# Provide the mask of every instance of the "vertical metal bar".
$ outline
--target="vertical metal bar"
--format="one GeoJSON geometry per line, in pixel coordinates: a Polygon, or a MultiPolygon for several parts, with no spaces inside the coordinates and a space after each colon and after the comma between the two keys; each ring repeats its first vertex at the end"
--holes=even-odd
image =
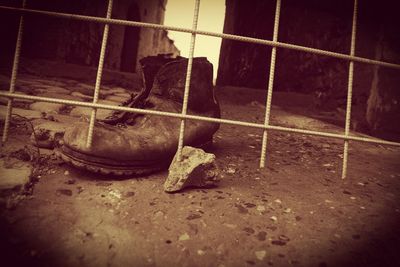
{"type": "MultiPolygon", "coordinates": [[[[271,107],[274,78],[276,58],[277,48],[274,46],[272,49],[270,67],[268,87],[266,105],[266,109],[264,125],[266,126],[269,124],[271,107]]],[[[280,16],[281,0],[276,0],[276,9],[274,22],[273,41],[276,42],[278,41],[279,23],[280,16]]],[[[263,134],[262,146],[261,153],[260,164],[260,168],[264,168],[266,159],[266,150],[268,134],[266,129],[264,129],[263,134]]]]}
{"type": "MultiPolygon", "coordinates": [[[[190,85],[191,76],[194,50],[195,46],[196,34],[192,32],[189,53],[187,70],[186,77],[183,102],[182,110],[181,114],[186,116],[187,112],[188,98],[189,97],[190,85]]],[[[182,156],[182,151],[184,139],[185,119],[182,119],[181,122],[179,136],[177,154],[177,160],[181,162],[182,156]]],[[[197,30],[198,17],[199,11],[200,0],[195,0],[194,14],[193,19],[192,30],[197,30]]]]}
{"type": "MultiPolygon", "coordinates": [[[[104,62],[107,43],[109,31],[109,24],[105,24],[103,36],[102,41],[100,54],[97,73],[94,93],[93,102],[93,103],[97,103],[99,95],[101,83],[104,62]]],[[[96,118],[97,108],[93,108],[91,114],[86,145],[89,149],[91,146],[93,137],[94,125],[96,118]]],[[[109,0],[108,3],[106,18],[109,19],[111,18],[113,0],[109,0]]]]}
{"type": "MultiPolygon", "coordinates": [[[[10,93],[14,93],[19,64],[20,53],[21,49],[22,40],[24,25],[24,15],[21,15],[20,17],[18,33],[17,37],[14,57],[9,90],[10,93]]],[[[6,142],[8,138],[8,133],[11,119],[13,99],[9,98],[7,103],[7,107],[2,138],[2,143],[6,142]]],[[[26,4],[26,0],[23,0],[22,4],[22,8],[25,8],[26,4]]]]}
{"type": "MultiPolygon", "coordinates": [[[[346,113],[345,130],[345,136],[349,135],[351,115],[352,95],[353,84],[354,68],[354,61],[351,60],[349,64],[348,88],[347,101],[346,113]]],[[[354,0],[354,7],[353,14],[352,29],[351,44],[350,55],[353,56],[355,55],[355,43],[356,39],[357,21],[357,13],[358,5],[357,0],[354,0]]],[[[345,179],[347,175],[348,153],[349,145],[349,140],[345,140],[344,145],[343,161],[342,172],[342,179],[345,179]]]]}

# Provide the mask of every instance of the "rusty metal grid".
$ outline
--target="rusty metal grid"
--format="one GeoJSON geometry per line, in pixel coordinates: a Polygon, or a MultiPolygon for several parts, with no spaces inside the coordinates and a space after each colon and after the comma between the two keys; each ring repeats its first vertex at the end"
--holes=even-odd
{"type": "Polygon", "coordinates": [[[181,28],[149,23],[112,19],[111,15],[113,0],[108,0],[108,5],[106,18],[37,10],[25,9],[26,0],[24,0],[21,8],[0,6],[1,9],[20,13],[20,22],[18,32],[9,92],[0,92],[0,96],[8,97],[7,111],[2,138],[2,143],[6,142],[11,118],[13,99],[17,98],[79,106],[92,107],[92,111],[89,126],[89,132],[87,140],[87,146],[91,145],[96,114],[98,108],[177,118],[181,120],[177,153],[179,158],[182,150],[185,125],[185,120],[196,120],[264,129],[260,161],[260,169],[265,165],[268,130],[311,135],[344,140],[344,148],[342,174],[342,180],[347,176],[348,148],[350,140],[361,142],[395,146],[400,147],[400,143],[378,139],[355,136],[350,134],[351,102],[354,71],[354,62],[372,64],[391,68],[400,69],[400,65],[387,62],[379,61],[355,56],[355,50],[357,14],[357,0],[354,1],[350,55],[290,44],[278,42],[279,23],[281,0],[276,0],[276,10],[275,14],[273,40],[266,40],[228,34],[210,32],[197,30],[198,17],[200,0],[195,0],[195,4],[192,29],[181,28]],[[110,24],[138,27],[143,27],[191,33],[191,40],[189,50],[189,56],[184,95],[182,113],[175,113],[118,106],[113,106],[97,103],[101,82],[105,52],[110,24]],[[105,24],[96,80],[93,102],[91,103],[43,97],[15,94],[15,82],[17,77],[18,67],[24,24],[24,17],[25,13],[36,15],[42,15],[102,23],[105,24]],[[253,123],[241,121],[206,117],[187,114],[187,105],[189,93],[191,73],[196,36],[197,34],[272,46],[271,62],[269,75],[264,124],[253,123]],[[269,120],[271,108],[273,86],[277,48],[284,48],[337,58],[349,61],[348,91],[347,98],[346,117],[344,134],[339,134],[269,125],[269,120]]]}

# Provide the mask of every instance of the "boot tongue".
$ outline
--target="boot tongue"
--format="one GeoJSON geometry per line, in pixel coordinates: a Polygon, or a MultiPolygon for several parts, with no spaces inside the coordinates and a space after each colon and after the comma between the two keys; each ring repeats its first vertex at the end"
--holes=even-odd
{"type": "MultiPolygon", "coordinates": [[[[150,94],[152,89],[154,80],[157,74],[161,67],[170,62],[181,58],[182,57],[173,58],[168,54],[160,54],[156,56],[150,56],[143,58],[139,61],[141,65],[140,72],[142,77],[143,85],[142,90],[135,96],[131,95],[131,99],[121,105],[124,106],[134,108],[143,108],[146,104],[146,100],[150,94]]],[[[118,123],[123,123],[126,121],[132,121],[138,115],[130,112],[118,111],[114,111],[112,114],[103,120],[99,120],[104,123],[114,125],[118,123]]]]}

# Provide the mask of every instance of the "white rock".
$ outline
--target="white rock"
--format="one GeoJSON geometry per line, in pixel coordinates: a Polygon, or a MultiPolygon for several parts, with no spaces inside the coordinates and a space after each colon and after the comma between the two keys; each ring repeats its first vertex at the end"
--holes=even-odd
{"type": "Polygon", "coordinates": [[[260,250],[262,251],[255,251],[255,255],[257,259],[261,261],[262,260],[264,259],[266,255],[266,251],[264,250],[260,250]]]}
{"type": "Polygon", "coordinates": [[[256,209],[258,210],[256,211],[263,212],[266,210],[265,206],[261,205],[258,205],[256,209]]]}
{"type": "MultiPolygon", "coordinates": [[[[70,116],[77,117],[85,117],[89,118],[91,116],[92,108],[78,106],[71,110],[70,115],[70,116]]],[[[102,109],[98,109],[96,114],[96,118],[102,120],[111,115],[113,112],[112,110],[102,109]]],[[[105,104],[113,106],[118,106],[118,103],[110,101],[104,100],[99,100],[98,103],[101,104],[105,104]]]]}
{"type": "Polygon", "coordinates": [[[121,104],[125,102],[130,99],[130,96],[127,97],[125,96],[110,95],[106,97],[105,100],[115,102],[119,104],[121,104]]]}
{"type": "Polygon", "coordinates": [[[59,113],[60,110],[66,106],[63,104],[54,103],[44,102],[36,102],[30,105],[30,109],[48,114],[50,114],[55,113],[55,114],[59,113]]]}
{"type": "Polygon", "coordinates": [[[11,191],[18,191],[22,189],[26,184],[30,182],[31,169],[31,165],[29,163],[14,159],[5,160],[3,157],[0,161],[0,189],[1,195],[6,194],[11,191]]]}
{"type": "Polygon", "coordinates": [[[35,89],[35,93],[54,93],[63,94],[65,95],[70,93],[70,91],[69,90],[58,86],[54,86],[50,85],[40,84],[41,85],[36,85],[34,91],[35,89]]]}
{"type": "Polygon", "coordinates": [[[190,239],[190,236],[186,233],[182,234],[179,238],[179,241],[185,241],[190,239]]]}
{"type": "Polygon", "coordinates": [[[89,96],[84,94],[80,92],[73,92],[72,91],[71,96],[76,97],[77,97],[87,100],[92,100],[93,98],[93,96],[89,96]]]}
{"type": "Polygon", "coordinates": [[[169,174],[164,184],[164,190],[167,192],[175,192],[190,186],[199,187],[209,187],[217,184],[219,171],[215,163],[215,155],[208,153],[206,153],[201,149],[185,146],[182,151],[182,161],[178,162],[176,154],[169,168],[169,174]]]}

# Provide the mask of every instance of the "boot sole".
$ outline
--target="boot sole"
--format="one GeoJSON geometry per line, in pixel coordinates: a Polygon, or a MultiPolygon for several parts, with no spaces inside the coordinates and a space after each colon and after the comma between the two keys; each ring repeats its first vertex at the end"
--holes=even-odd
{"type": "MultiPolygon", "coordinates": [[[[113,165],[105,163],[99,163],[92,160],[89,158],[94,158],[82,153],[77,152],[63,146],[58,152],[58,153],[62,160],[66,162],[79,169],[87,171],[104,175],[127,176],[141,176],[146,175],[163,170],[168,169],[169,165],[173,158],[164,161],[152,162],[143,166],[137,165],[113,165]]],[[[200,145],[195,145],[195,147],[200,148],[207,150],[212,147],[212,140],[204,143],[200,145]]]]}

